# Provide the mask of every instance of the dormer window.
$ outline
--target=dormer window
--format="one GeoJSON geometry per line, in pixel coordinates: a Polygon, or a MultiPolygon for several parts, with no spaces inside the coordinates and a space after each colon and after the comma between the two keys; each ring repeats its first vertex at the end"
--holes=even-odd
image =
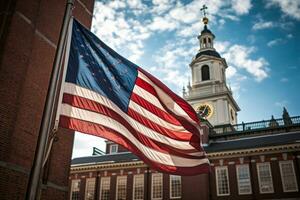
{"type": "Polygon", "coordinates": [[[201,69],[202,82],[203,81],[210,80],[209,67],[210,66],[204,65],[201,69]]]}
{"type": "Polygon", "coordinates": [[[111,146],[110,144],[110,149],[109,153],[112,154],[119,152],[118,151],[118,145],[116,144],[112,144],[111,146]]]}

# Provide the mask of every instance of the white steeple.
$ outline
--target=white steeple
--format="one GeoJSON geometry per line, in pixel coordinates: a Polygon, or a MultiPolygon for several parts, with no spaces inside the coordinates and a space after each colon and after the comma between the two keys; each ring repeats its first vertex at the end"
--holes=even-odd
{"type": "Polygon", "coordinates": [[[214,42],[215,36],[208,28],[208,19],[205,12],[206,6],[205,6],[200,10],[204,10],[204,15],[203,22],[205,26],[198,37],[200,48],[190,64],[192,75],[192,79],[191,84],[185,92],[184,97],[202,117],[208,120],[212,125],[233,124],[237,124],[237,113],[240,109],[238,106],[226,84],[226,76],[225,71],[227,67],[226,60],[220,56],[220,55],[214,48],[214,42]]]}

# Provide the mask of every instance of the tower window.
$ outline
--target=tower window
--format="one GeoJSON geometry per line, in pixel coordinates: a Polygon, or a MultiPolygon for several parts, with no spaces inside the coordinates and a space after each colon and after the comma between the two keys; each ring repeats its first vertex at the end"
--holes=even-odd
{"type": "Polygon", "coordinates": [[[201,69],[202,81],[210,80],[209,67],[210,66],[204,65],[201,69]]]}

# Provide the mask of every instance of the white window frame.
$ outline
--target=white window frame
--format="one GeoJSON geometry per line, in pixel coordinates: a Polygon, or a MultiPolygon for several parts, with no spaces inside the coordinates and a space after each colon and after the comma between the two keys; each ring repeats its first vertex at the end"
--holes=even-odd
{"type": "Polygon", "coordinates": [[[88,178],[86,179],[85,194],[85,199],[87,200],[88,198],[88,187],[90,182],[94,182],[94,188],[93,199],[95,199],[95,189],[96,179],[94,178],[88,178]]]}
{"type": "Polygon", "coordinates": [[[215,172],[216,182],[217,196],[229,196],[230,194],[230,189],[229,180],[228,167],[226,166],[217,166],[219,167],[215,167],[215,172]],[[218,174],[218,170],[224,170],[224,168],[226,173],[227,179],[228,193],[221,194],[219,193],[218,174]]]}
{"type": "Polygon", "coordinates": [[[290,160],[286,161],[279,161],[280,172],[281,176],[282,187],[284,192],[298,192],[298,185],[297,181],[294,167],[294,163],[293,160],[290,160]],[[283,174],[282,168],[282,164],[291,164],[292,168],[293,176],[294,181],[296,185],[295,184],[295,189],[293,190],[287,190],[285,186],[286,186],[285,184],[285,180],[283,174]]]}
{"type": "Polygon", "coordinates": [[[249,165],[250,164],[242,164],[240,165],[236,165],[236,172],[238,187],[238,191],[239,195],[243,195],[252,194],[251,176],[249,165]],[[240,170],[242,167],[246,167],[247,168],[246,171],[248,172],[249,178],[249,183],[250,191],[248,192],[241,192],[240,189],[240,183],[239,174],[240,170]]]}
{"type": "Polygon", "coordinates": [[[127,176],[117,176],[116,183],[116,195],[115,193],[116,197],[116,200],[118,200],[118,195],[119,185],[119,181],[123,179],[125,179],[125,200],[127,197],[127,176]]]}
{"type": "Polygon", "coordinates": [[[170,183],[169,181],[170,191],[169,189],[170,193],[170,199],[180,199],[182,196],[182,179],[181,178],[183,177],[176,175],[170,175],[170,183]],[[173,197],[172,194],[172,178],[175,178],[173,177],[178,178],[179,178],[180,182],[180,196],[177,196],[173,197]]]}
{"type": "Polygon", "coordinates": [[[151,199],[154,200],[162,200],[163,198],[163,174],[161,173],[154,173],[152,174],[151,193],[151,199]],[[154,186],[153,181],[154,183],[154,177],[159,177],[161,180],[161,198],[154,198],[153,196],[154,192],[153,188],[154,186]]]}
{"type": "Polygon", "coordinates": [[[116,144],[111,144],[110,147],[110,152],[109,150],[110,154],[114,154],[118,152],[118,145],[116,144]],[[116,151],[114,152],[112,152],[113,147],[117,148],[116,149],[116,151]]]}
{"type": "Polygon", "coordinates": [[[272,175],[271,166],[269,162],[266,162],[262,163],[257,163],[257,169],[258,179],[260,192],[261,194],[265,194],[274,193],[274,187],[272,175]],[[265,165],[268,166],[269,171],[271,179],[272,190],[268,192],[263,192],[262,189],[261,181],[261,177],[259,169],[259,165],[260,167],[261,165],[265,165]]]}
{"type": "Polygon", "coordinates": [[[134,175],[133,180],[133,200],[143,200],[144,198],[144,186],[145,188],[144,183],[144,174],[136,174],[138,175],[134,175]],[[143,191],[142,194],[143,194],[141,199],[139,198],[135,198],[136,180],[138,178],[142,178],[142,187],[143,191]]]}
{"type": "Polygon", "coordinates": [[[72,179],[71,185],[70,200],[72,200],[73,190],[74,192],[75,183],[79,184],[79,188],[78,191],[80,195],[80,186],[81,180],[79,179],[74,179],[73,181],[72,179]]]}
{"type": "MultiPolygon", "coordinates": [[[[111,186],[111,181],[110,177],[101,177],[100,186],[100,190],[99,199],[102,200],[102,196],[103,182],[106,180],[108,180],[109,190],[111,189],[110,184],[111,186]]],[[[110,191],[109,198],[111,196],[111,192],[110,191]]]]}

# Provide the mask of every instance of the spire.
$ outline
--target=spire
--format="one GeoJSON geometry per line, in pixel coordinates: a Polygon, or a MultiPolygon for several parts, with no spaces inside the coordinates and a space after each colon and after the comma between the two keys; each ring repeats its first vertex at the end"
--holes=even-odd
{"type": "Polygon", "coordinates": [[[284,106],[283,108],[283,112],[282,117],[285,125],[292,125],[292,121],[286,108],[284,106]]]}
{"type": "Polygon", "coordinates": [[[214,51],[213,45],[213,41],[215,37],[213,33],[209,30],[207,25],[208,25],[209,20],[206,15],[207,15],[206,9],[207,11],[208,7],[205,5],[202,5],[204,6],[200,9],[203,13],[203,16],[202,21],[204,25],[204,29],[203,29],[198,37],[200,45],[200,51],[206,50],[210,50],[214,51]]]}

